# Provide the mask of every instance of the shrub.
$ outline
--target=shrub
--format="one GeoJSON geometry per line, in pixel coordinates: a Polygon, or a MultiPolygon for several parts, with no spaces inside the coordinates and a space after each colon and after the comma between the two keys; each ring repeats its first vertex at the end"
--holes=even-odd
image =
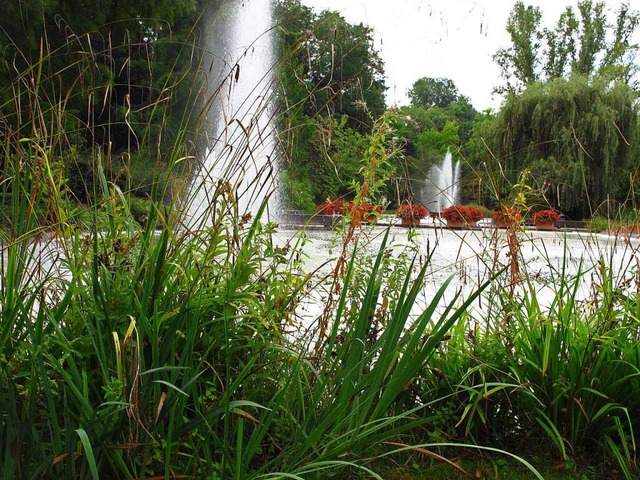
{"type": "Polygon", "coordinates": [[[467,207],[459,205],[455,206],[446,207],[442,213],[442,217],[449,221],[455,221],[476,222],[482,220],[485,216],[483,210],[477,207],[471,206],[467,207]]]}
{"type": "Polygon", "coordinates": [[[504,207],[499,210],[493,212],[492,219],[496,224],[501,225],[499,224],[509,225],[515,222],[521,221],[522,217],[521,213],[517,209],[513,208],[508,208],[504,207]]]}
{"type": "Polygon", "coordinates": [[[442,213],[443,218],[450,222],[461,221],[469,221],[469,214],[467,208],[460,205],[455,206],[450,206],[444,209],[442,213]]]}
{"type": "Polygon", "coordinates": [[[606,232],[612,228],[616,226],[615,223],[606,217],[602,216],[596,216],[586,220],[586,227],[589,232],[594,233],[606,232]]]}
{"type": "Polygon", "coordinates": [[[425,218],[428,214],[428,210],[423,205],[417,204],[407,203],[409,204],[404,204],[399,207],[396,212],[396,217],[404,219],[420,219],[425,218]]]}
{"type": "Polygon", "coordinates": [[[536,224],[544,224],[549,225],[547,224],[557,225],[560,219],[560,216],[558,212],[554,210],[543,210],[536,212],[533,216],[533,222],[536,224]]]}
{"type": "Polygon", "coordinates": [[[468,220],[474,222],[476,222],[481,220],[485,218],[485,214],[483,210],[477,207],[469,206],[470,207],[466,207],[466,208],[468,215],[468,220]]]}

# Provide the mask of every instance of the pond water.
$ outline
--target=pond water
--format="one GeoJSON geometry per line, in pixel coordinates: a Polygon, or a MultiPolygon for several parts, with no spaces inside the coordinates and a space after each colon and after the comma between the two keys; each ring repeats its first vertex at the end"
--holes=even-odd
{"type": "MultiPolygon", "coordinates": [[[[615,283],[622,289],[636,290],[638,286],[636,275],[640,258],[640,244],[637,238],[627,238],[573,231],[544,231],[528,230],[519,233],[519,265],[522,282],[515,295],[523,295],[523,285],[528,285],[536,291],[536,297],[544,307],[549,305],[559,287],[561,277],[570,280],[579,276],[578,300],[588,300],[601,281],[600,262],[611,269],[615,283]]],[[[443,308],[460,292],[459,304],[496,272],[510,264],[507,231],[498,229],[487,228],[472,230],[451,230],[444,228],[425,228],[413,230],[410,238],[407,228],[390,227],[389,243],[399,251],[410,245],[426,258],[431,254],[425,284],[415,309],[418,314],[448,278],[452,280],[440,304],[443,308]]],[[[279,231],[280,241],[292,240],[303,234],[307,240],[302,249],[305,253],[305,270],[316,271],[315,278],[319,282],[330,273],[340,252],[340,235],[329,229],[309,229],[302,233],[297,231],[279,231]]],[[[321,313],[326,301],[326,288],[314,288],[300,310],[302,324],[311,324],[321,313]]],[[[376,226],[364,229],[358,245],[359,253],[375,255],[381,246],[387,227],[376,226]]],[[[486,295],[477,300],[471,308],[479,313],[487,302],[486,295]]],[[[507,281],[503,278],[500,282],[503,287],[507,281]]]]}

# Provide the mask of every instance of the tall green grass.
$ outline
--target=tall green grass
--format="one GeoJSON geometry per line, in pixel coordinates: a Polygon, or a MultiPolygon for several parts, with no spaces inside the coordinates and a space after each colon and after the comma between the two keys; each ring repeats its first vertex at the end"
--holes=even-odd
{"type": "MultiPolygon", "coordinates": [[[[616,265],[612,254],[601,257],[594,267],[587,269],[583,266],[574,274],[569,273],[567,251],[559,270],[549,263],[549,271],[554,272],[555,286],[551,296],[541,293],[539,285],[526,280],[526,266],[523,267],[524,282],[513,296],[503,283],[497,283],[486,303],[484,316],[472,315],[452,329],[445,348],[439,350],[418,390],[418,395],[444,398],[433,409],[439,420],[429,434],[433,439],[467,441],[485,445],[494,445],[512,451],[551,451],[567,465],[594,458],[602,472],[608,468],[627,479],[636,478],[638,471],[636,464],[639,402],[638,338],[639,326],[637,289],[634,285],[637,267],[630,263],[616,265]],[[592,285],[591,294],[585,299],[579,294],[585,285],[592,285]]],[[[634,258],[638,248],[632,241],[617,247],[628,251],[627,258],[634,258]]]]}
{"type": "MultiPolygon", "coordinates": [[[[63,274],[41,279],[24,275],[39,259],[28,252],[35,246],[28,215],[16,217],[15,230],[26,234],[6,239],[8,260],[3,283],[3,421],[0,432],[5,446],[2,467],[5,478],[65,477],[70,478],[166,478],[182,475],[210,478],[321,478],[327,470],[356,464],[364,451],[430,420],[419,413],[425,408],[399,409],[398,399],[436,350],[446,332],[458,320],[472,299],[438,317],[434,313],[446,284],[408,330],[409,317],[428,267],[425,263],[414,281],[407,275],[378,338],[371,340],[369,330],[384,280],[380,267],[387,253],[385,242],[375,260],[358,310],[350,307],[347,291],[356,269],[356,253],[350,258],[340,299],[333,314],[331,335],[320,357],[310,359],[311,342],[293,342],[281,333],[302,292],[305,281],[287,250],[273,246],[271,226],[260,223],[261,212],[248,224],[228,213],[233,199],[224,188],[212,207],[220,210],[216,223],[196,232],[173,228],[161,215],[162,205],[152,205],[145,228],[137,224],[128,210],[126,196],[101,175],[102,199],[91,210],[93,220],[86,228],[57,234],[64,256],[63,274]]],[[[13,191],[30,186],[15,167],[10,178],[13,191]]]]}

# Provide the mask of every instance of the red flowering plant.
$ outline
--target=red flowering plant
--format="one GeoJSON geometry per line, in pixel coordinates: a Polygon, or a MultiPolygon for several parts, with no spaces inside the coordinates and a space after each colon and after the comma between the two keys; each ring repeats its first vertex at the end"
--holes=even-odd
{"type": "Polygon", "coordinates": [[[350,206],[349,213],[352,223],[358,225],[362,223],[374,223],[379,215],[383,213],[383,209],[381,205],[376,205],[369,203],[364,203],[356,204],[352,203],[350,206]]]}
{"type": "Polygon", "coordinates": [[[449,222],[466,222],[470,221],[469,208],[459,205],[446,207],[442,212],[440,216],[449,222]]]}
{"type": "Polygon", "coordinates": [[[499,210],[495,211],[492,216],[493,221],[498,225],[510,225],[515,222],[519,222],[522,218],[521,213],[514,208],[503,207],[499,210]]]}
{"type": "Polygon", "coordinates": [[[477,222],[484,219],[485,215],[483,210],[479,208],[475,207],[466,207],[467,212],[468,216],[467,220],[471,222],[477,222]]]}
{"type": "Polygon", "coordinates": [[[428,210],[422,205],[418,204],[408,203],[409,204],[404,204],[399,207],[396,212],[396,217],[403,219],[412,220],[417,220],[425,218],[428,214],[428,210]]]}
{"type": "Polygon", "coordinates": [[[346,214],[350,211],[352,207],[350,202],[344,200],[340,200],[332,201],[328,198],[326,201],[316,207],[317,213],[325,215],[342,215],[346,214]]]}
{"type": "Polygon", "coordinates": [[[330,215],[346,215],[348,214],[360,217],[369,214],[382,214],[383,210],[382,206],[369,203],[363,203],[356,206],[352,201],[340,200],[332,201],[329,199],[316,207],[316,209],[319,214],[330,215]]]}
{"type": "Polygon", "coordinates": [[[554,210],[543,210],[536,212],[533,216],[533,220],[534,224],[553,225],[557,225],[560,219],[560,216],[558,212],[554,210]]]}
{"type": "Polygon", "coordinates": [[[441,217],[444,218],[449,224],[456,223],[466,223],[473,227],[476,223],[484,218],[484,213],[482,209],[473,206],[467,207],[460,205],[450,206],[442,210],[441,217]]]}
{"type": "Polygon", "coordinates": [[[381,205],[376,205],[369,203],[366,203],[362,204],[358,207],[362,212],[366,214],[370,214],[374,213],[377,214],[381,214],[383,213],[383,209],[381,205]]]}

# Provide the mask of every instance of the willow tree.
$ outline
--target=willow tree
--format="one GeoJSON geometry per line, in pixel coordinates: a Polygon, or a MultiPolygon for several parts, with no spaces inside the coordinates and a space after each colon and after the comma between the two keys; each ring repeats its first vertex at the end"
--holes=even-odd
{"type": "Polygon", "coordinates": [[[576,75],[568,79],[559,78],[532,84],[520,94],[509,94],[497,120],[497,144],[494,149],[503,163],[502,168],[508,179],[515,181],[523,170],[530,169],[534,179],[547,195],[547,200],[562,210],[577,215],[588,215],[607,198],[624,199],[629,187],[628,170],[633,167],[630,150],[635,141],[638,113],[637,94],[624,83],[607,84],[603,81],[589,80],[585,77],[576,75]]]}

